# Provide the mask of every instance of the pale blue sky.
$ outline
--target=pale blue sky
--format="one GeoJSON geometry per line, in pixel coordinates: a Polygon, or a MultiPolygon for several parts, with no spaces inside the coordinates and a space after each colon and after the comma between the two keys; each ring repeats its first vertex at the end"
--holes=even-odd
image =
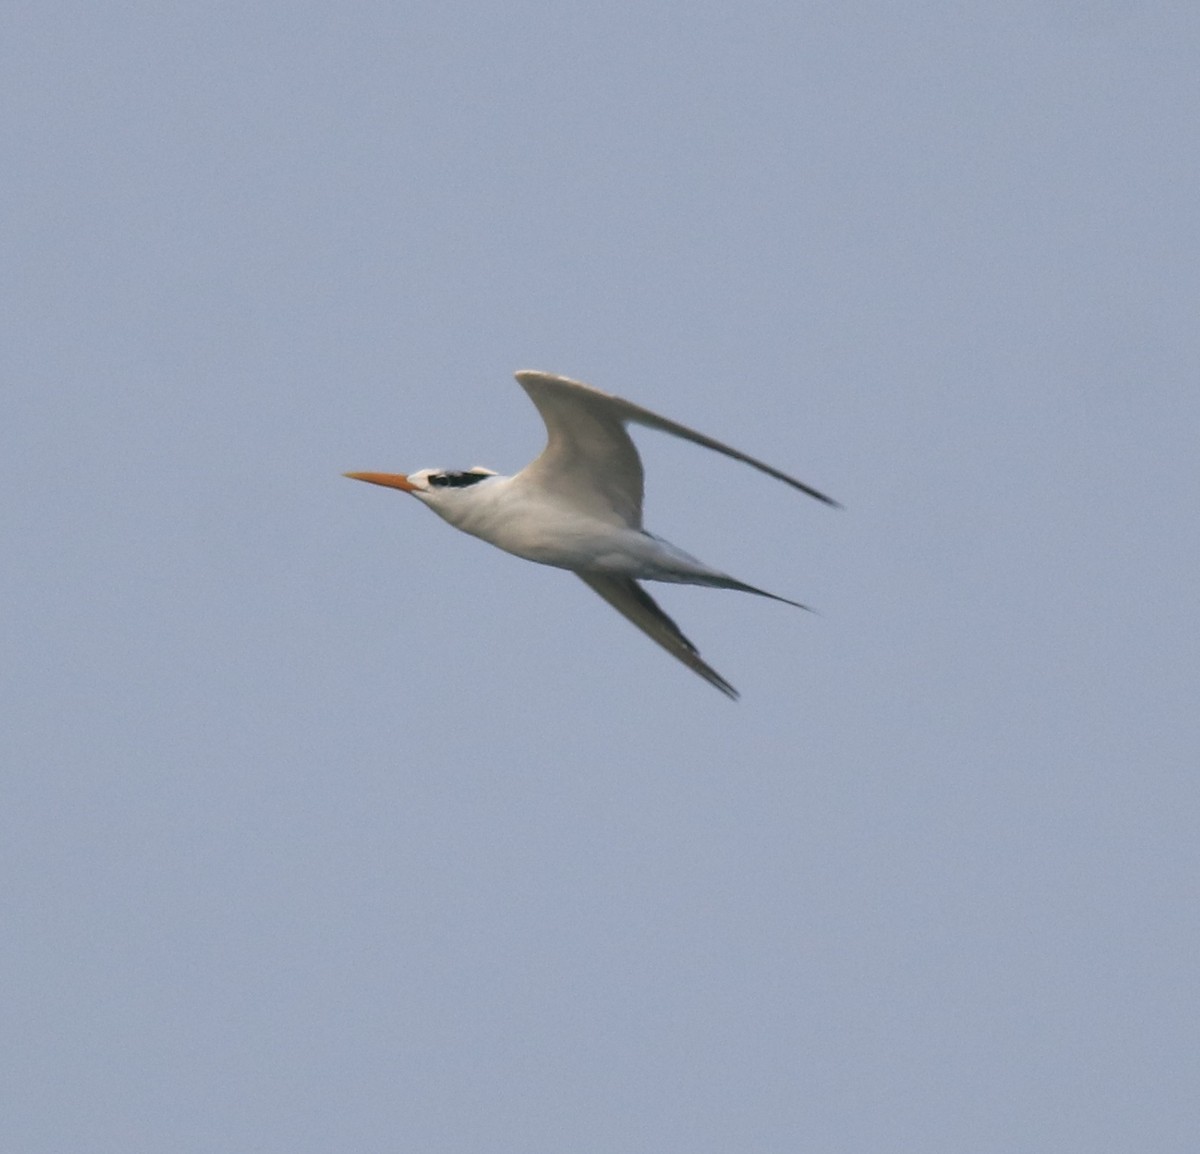
{"type": "Polygon", "coordinates": [[[839,1152],[1194,1151],[1200,1141],[1197,960],[1200,427],[1200,19],[1190,6],[1095,1],[1054,5],[739,4],[9,4],[0,18],[4,341],[0,345],[0,627],[3,729],[0,1147],[42,1152],[839,1152]],[[735,463],[646,432],[647,526],[739,578],[819,607],[819,617],[730,592],[659,586],[652,591],[744,698],[734,705],[658,650],[576,581],[459,536],[408,498],[342,480],[343,470],[522,465],[541,447],[541,422],[509,374],[525,366],[580,377],[739,446],[843,500],[834,513],[735,463]]]}

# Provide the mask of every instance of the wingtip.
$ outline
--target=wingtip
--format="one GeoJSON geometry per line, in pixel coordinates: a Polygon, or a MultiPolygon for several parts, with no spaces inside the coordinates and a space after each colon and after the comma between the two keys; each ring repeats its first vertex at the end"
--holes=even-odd
{"type": "Polygon", "coordinates": [[[844,509],[845,506],[839,501],[812,487],[797,481],[792,478],[786,478],[787,481],[802,492],[834,509],[844,509]]]}
{"type": "Polygon", "coordinates": [[[702,679],[715,688],[732,701],[736,702],[740,700],[741,695],[739,691],[712,668],[698,659],[697,654],[698,666],[690,666],[702,679]]]}

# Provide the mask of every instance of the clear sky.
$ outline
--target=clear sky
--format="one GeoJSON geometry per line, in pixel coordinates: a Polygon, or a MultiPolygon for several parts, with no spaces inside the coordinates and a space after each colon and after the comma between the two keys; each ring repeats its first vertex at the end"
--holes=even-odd
{"type": "Polygon", "coordinates": [[[17,1153],[616,1152],[1189,1152],[1200,1148],[1198,571],[1200,567],[1200,12],[1194,5],[1090,0],[1055,4],[713,3],[6,3],[0,21],[3,338],[0,342],[1,653],[0,1147],[17,1153]],[[654,594],[744,698],[735,705],[665,655],[569,575],[521,562],[455,532],[406,496],[343,480],[343,470],[522,465],[541,448],[541,422],[509,374],[522,367],[573,375],[728,441],[844,501],[834,512],[733,461],[645,432],[648,527],[738,578],[818,607],[818,616],[732,592],[657,585],[654,594]]]}

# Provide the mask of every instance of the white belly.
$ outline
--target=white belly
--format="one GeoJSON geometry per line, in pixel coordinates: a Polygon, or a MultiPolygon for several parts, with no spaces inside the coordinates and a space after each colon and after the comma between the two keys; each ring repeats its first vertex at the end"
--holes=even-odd
{"type": "Polygon", "coordinates": [[[583,514],[573,506],[547,500],[544,493],[531,500],[507,484],[508,478],[488,483],[488,489],[477,492],[480,499],[433,509],[456,527],[516,556],[538,563],[574,571],[646,579],[688,582],[721,575],[672,545],[635,528],[583,514]]]}

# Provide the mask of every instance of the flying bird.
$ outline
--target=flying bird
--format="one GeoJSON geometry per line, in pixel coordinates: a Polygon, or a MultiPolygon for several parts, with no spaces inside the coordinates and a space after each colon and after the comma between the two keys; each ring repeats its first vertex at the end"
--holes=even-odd
{"type": "Polygon", "coordinates": [[[808,607],[745,583],[712,568],[668,542],[647,532],[642,526],[643,466],[626,426],[636,424],[671,434],[745,463],[832,507],[839,504],[819,491],[747,454],[627,401],[572,379],[534,371],[514,374],[545,422],[549,441],[541,454],[513,477],[478,466],[460,472],[426,468],[408,475],[355,471],[344,476],[410,493],[451,525],[519,557],[571,571],[660,646],[733,700],[739,696],[734,687],[701,659],[697,649],[638,582],[646,580],[702,585],[743,591],[802,608],[808,607]]]}

